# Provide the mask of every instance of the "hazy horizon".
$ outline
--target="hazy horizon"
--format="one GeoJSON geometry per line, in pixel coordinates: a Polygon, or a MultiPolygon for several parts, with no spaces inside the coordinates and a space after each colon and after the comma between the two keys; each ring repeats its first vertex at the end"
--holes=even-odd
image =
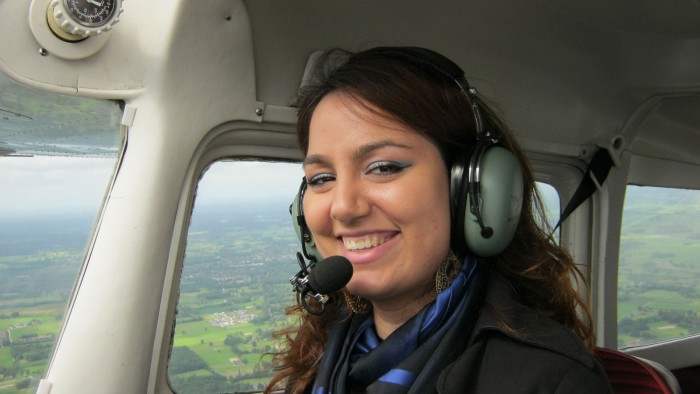
{"type": "MultiPolygon", "coordinates": [[[[115,162],[113,158],[39,157],[0,157],[0,181],[2,185],[0,196],[0,219],[9,219],[35,216],[96,213],[100,206],[105,195],[115,162]]],[[[236,161],[216,162],[204,175],[198,186],[197,204],[206,205],[227,203],[231,201],[277,199],[283,200],[293,198],[302,175],[301,165],[292,163],[272,163],[236,161]]]]}

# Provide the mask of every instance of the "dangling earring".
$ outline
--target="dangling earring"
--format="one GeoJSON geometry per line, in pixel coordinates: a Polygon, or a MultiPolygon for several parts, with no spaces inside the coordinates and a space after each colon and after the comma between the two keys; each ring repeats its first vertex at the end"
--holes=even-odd
{"type": "Polygon", "coordinates": [[[461,262],[454,252],[450,249],[447,255],[437,270],[435,280],[435,290],[437,294],[443,291],[449,287],[456,276],[461,266],[461,262]]]}
{"type": "Polygon", "coordinates": [[[366,299],[359,296],[353,295],[346,292],[345,291],[344,295],[346,303],[353,314],[365,314],[369,312],[371,308],[371,304],[369,300],[366,299]]]}

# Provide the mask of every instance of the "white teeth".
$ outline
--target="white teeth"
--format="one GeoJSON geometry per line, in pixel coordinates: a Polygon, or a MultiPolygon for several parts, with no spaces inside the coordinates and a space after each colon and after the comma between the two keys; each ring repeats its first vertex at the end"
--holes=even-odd
{"type": "Polygon", "coordinates": [[[373,247],[383,244],[385,241],[384,239],[380,239],[377,235],[363,239],[357,240],[344,240],[345,247],[350,250],[358,250],[367,249],[373,247]]]}

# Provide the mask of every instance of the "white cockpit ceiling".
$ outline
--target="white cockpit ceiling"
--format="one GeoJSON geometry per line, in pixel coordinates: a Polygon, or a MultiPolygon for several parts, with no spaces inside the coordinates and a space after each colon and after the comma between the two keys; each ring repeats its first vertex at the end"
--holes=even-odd
{"type": "Polygon", "coordinates": [[[316,50],[337,47],[355,50],[381,45],[413,45],[430,47],[450,57],[461,65],[472,84],[496,104],[527,150],[535,151],[559,150],[568,154],[581,152],[583,146],[608,146],[616,136],[625,134],[625,150],[636,149],[645,156],[679,157],[686,163],[700,164],[700,125],[697,120],[698,107],[687,101],[670,99],[700,92],[700,3],[688,0],[665,2],[650,0],[631,2],[612,2],[604,0],[574,2],[522,1],[447,1],[436,2],[395,0],[378,2],[373,0],[347,1],[308,0],[296,1],[255,0],[246,2],[253,31],[258,99],[269,104],[287,105],[294,96],[309,55],[316,50]],[[669,141],[663,134],[648,134],[649,124],[654,124],[655,133],[667,127],[682,130],[683,137],[669,141]],[[655,149],[655,138],[665,139],[663,149],[655,149]],[[660,108],[649,104],[653,97],[654,102],[664,102],[660,108]],[[644,130],[629,130],[630,125],[642,126],[644,130]]]}

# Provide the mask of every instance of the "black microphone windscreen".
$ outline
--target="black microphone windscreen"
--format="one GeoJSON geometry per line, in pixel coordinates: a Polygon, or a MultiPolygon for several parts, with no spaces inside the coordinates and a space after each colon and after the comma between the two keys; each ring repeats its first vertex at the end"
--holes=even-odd
{"type": "Polygon", "coordinates": [[[329,294],[343,288],[350,280],[353,273],[353,269],[352,265],[348,259],[342,256],[332,256],[318,262],[310,272],[308,278],[308,282],[312,290],[321,294],[329,294]]]}

